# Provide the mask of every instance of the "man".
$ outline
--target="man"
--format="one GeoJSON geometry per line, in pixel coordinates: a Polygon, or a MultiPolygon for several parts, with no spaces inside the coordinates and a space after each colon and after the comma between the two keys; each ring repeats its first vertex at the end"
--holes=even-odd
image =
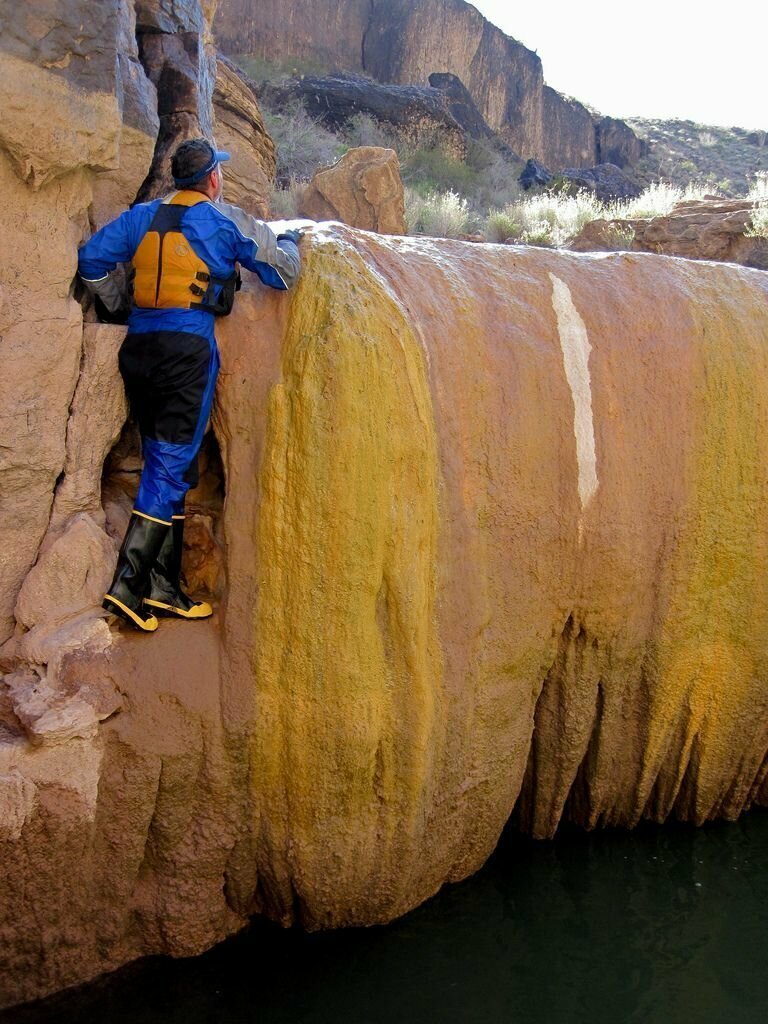
{"type": "Polygon", "coordinates": [[[185,495],[197,482],[197,457],[211,408],[220,359],[214,334],[214,316],[229,313],[239,280],[236,263],[256,273],[265,285],[284,290],[294,285],[300,269],[299,230],[275,235],[269,226],[236,207],[221,202],[223,185],[220,163],[230,158],[203,138],[183,142],[174,153],[171,169],[177,191],[163,199],[135,205],[96,233],[79,250],[78,270],[82,280],[114,318],[127,301],[111,275],[118,263],[133,262],[133,294],[127,321],[129,329],[119,352],[119,366],[141,433],[144,464],[135,504],[103,606],[141,630],[151,632],[158,627],[156,614],[198,619],[212,615],[210,604],[191,600],[180,587],[185,495]]]}

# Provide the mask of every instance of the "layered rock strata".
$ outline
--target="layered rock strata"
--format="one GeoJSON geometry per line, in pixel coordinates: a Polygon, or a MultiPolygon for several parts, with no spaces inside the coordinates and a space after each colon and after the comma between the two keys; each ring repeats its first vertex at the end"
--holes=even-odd
{"type": "Polygon", "coordinates": [[[342,130],[356,114],[365,114],[396,134],[402,141],[417,145],[425,140],[438,141],[455,159],[463,159],[467,152],[467,142],[472,136],[450,110],[447,92],[436,88],[380,84],[362,76],[347,73],[333,76],[303,76],[278,85],[263,83],[259,94],[267,106],[280,109],[292,100],[299,100],[310,115],[334,131],[342,130]]]}
{"type": "Polygon", "coordinates": [[[545,85],[540,57],[490,23],[470,4],[460,0],[310,0],[263,0],[255,7],[250,0],[221,0],[213,27],[218,45],[226,54],[254,54],[267,61],[291,61],[330,70],[364,72],[383,82],[424,87],[432,73],[452,73],[462,81],[485,120],[522,159],[535,158],[555,167],[590,165],[608,160],[622,166],[632,162],[642,144],[624,122],[594,118],[585,106],[545,85]],[[597,124],[609,131],[611,156],[598,152],[597,124]]]}
{"type": "Polygon", "coordinates": [[[267,215],[269,194],[276,170],[276,152],[274,144],[267,132],[256,95],[255,86],[242,71],[220,54],[217,58],[216,82],[213,97],[215,120],[215,135],[218,145],[232,155],[225,168],[227,201],[239,206],[260,219],[267,215]]]}
{"type": "Polygon", "coordinates": [[[63,987],[146,953],[194,954],[243,925],[254,912],[311,929],[389,921],[484,864],[511,813],[535,836],[549,836],[563,819],[594,827],[677,817],[697,823],[768,801],[768,593],[766,589],[768,455],[761,439],[768,419],[768,279],[758,270],[637,253],[595,255],[395,237],[322,225],[301,243],[306,263],[297,290],[286,296],[249,281],[234,315],[221,325],[222,372],[214,417],[228,488],[223,513],[227,584],[215,618],[207,623],[164,623],[154,637],[92,631],[88,649],[70,649],[57,670],[56,717],[45,734],[38,725],[46,695],[31,691],[22,651],[0,687],[0,803],[6,810],[0,889],[6,1003],[63,987]]]}

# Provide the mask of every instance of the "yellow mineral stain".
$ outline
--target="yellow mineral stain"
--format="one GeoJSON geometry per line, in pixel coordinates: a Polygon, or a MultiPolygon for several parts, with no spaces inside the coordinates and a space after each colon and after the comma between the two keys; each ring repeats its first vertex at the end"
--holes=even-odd
{"type": "Polygon", "coordinates": [[[697,822],[741,807],[765,756],[765,741],[756,743],[762,720],[768,620],[768,578],[766,552],[768,473],[765,426],[768,421],[768,370],[765,339],[750,328],[763,311],[749,309],[759,297],[740,280],[733,281],[727,295],[712,276],[699,283],[695,372],[695,422],[690,424],[689,499],[679,526],[680,538],[672,564],[666,568],[673,585],[649,663],[653,689],[647,727],[647,742],[636,810],[662,819],[682,800],[684,816],[697,822]],[[685,790],[686,771],[692,781],[685,790]]]}
{"type": "Polygon", "coordinates": [[[253,782],[258,812],[262,891],[285,920],[295,913],[311,928],[338,914],[338,892],[343,892],[350,921],[365,906],[376,915],[390,911],[408,897],[408,873],[399,865],[418,862],[429,808],[434,797],[433,765],[442,747],[442,657],[435,626],[438,464],[434,423],[422,350],[398,303],[355,252],[332,240],[313,249],[296,292],[282,355],[282,380],[271,391],[262,475],[263,498],[258,525],[259,592],[255,610],[257,711],[253,756],[253,782]],[[301,907],[304,886],[311,895],[311,911],[301,907]]]}

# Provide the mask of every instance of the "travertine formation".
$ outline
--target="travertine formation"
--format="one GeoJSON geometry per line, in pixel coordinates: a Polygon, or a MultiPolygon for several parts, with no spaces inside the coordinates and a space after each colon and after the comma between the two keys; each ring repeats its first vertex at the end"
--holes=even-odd
{"type": "Polygon", "coordinates": [[[329,70],[363,71],[381,82],[426,86],[432,73],[450,73],[459,77],[487,122],[522,159],[535,158],[553,167],[586,166],[607,161],[623,166],[644,153],[646,146],[624,122],[591,114],[585,106],[545,85],[540,57],[487,21],[474,6],[461,0],[263,0],[220,0],[213,28],[217,44],[227,54],[249,53],[288,65],[295,58],[300,71],[329,70]]]}
{"type": "Polygon", "coordinates": [[[165,623],[153,638],[100,632],[104,621],[90,619],[87,644],[66,646],[66,624],[16,638],[13,670],[0,688],[6,740],[0,744],[0,790],[9,821],[0,877],[7,949],[5,989],[18,999],[60,987],[148,952],[194,954],[241,926],[254,911],[313,928],[388,921],[483,865],[511,813],[536,836],[550,836],[560,821],[631,826],[643,818],[703,821],[767,802],[768,694],[764,569],[768,552],[768,453],[761,441],[768,418],[768,279],[758,270],[637,253],[593,255],[383,236],[339,226],[318,229],[304,240],[305,269],[295,294],[273,293],[250,281],[220,336],[224,364],[214,420],[228,486],[223,515],[226,582],[217,616],[211,623],[165,623]],[[55,668],[53,715],[46,721],[31,672],[47,638],[64,652],[55,668]],[[83,898],[68,899],[74,879],[83,898]]]}

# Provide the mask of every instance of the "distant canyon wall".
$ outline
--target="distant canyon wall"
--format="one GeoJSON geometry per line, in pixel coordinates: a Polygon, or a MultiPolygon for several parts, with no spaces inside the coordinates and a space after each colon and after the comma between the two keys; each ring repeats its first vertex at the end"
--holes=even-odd
{"type": "MultiPolygon", "coordinates": [[[[227,54],[252,53],[267,60],[303,59],[325,67],[364,72],[384,82],[427,85],[430,72],[452,72],[462,80],[489,125],[524,159],[535,158],[553,169],[591,165],[604,160],[596,134],[603,119],[595,120],[586,107],[545,86],[540,57],[504,33],[463,0],[287,0],[221,0],[213,26],[217,45],[227,54]]],[[[621,135],[613,129],[612,163],[634,163],[644,145],[626,125],[621,135]]]]}

